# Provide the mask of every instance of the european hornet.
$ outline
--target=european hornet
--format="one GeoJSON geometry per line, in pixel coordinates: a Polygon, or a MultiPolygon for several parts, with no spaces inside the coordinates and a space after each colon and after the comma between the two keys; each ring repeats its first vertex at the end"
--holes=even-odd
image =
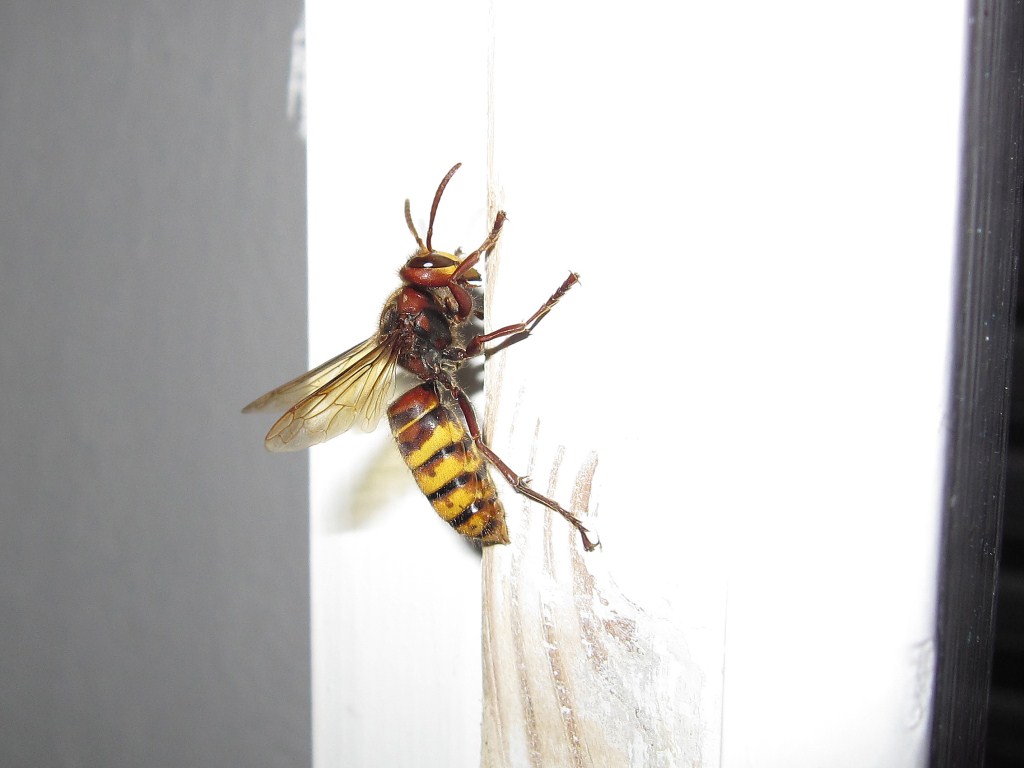
{"type": "Polygon", "coordinates": [[[504,511],[486,467],[489,461],[517,492],[561,515],[578,530],[588,552],[599,545],[581,521],[563,507],[530,487],[526,478],[514,472],[484,441],[472,404],[454,377],[465,360],[485,353],[485,343],[499,339],[513,343],[525,337],[579,279],[572,272],[544,304],[525,321],[476,335],[463,345],[460,337],[474,317],[482,319],[482,313],[475,310],[471,289],[479,287],[481,278],[474,265],[496,245],[507,214],[499,210],[487,239],[466,258],[432,249],[433,224],[442,193],[461,163],[454,166],[441,181],[433,199],[425,243],[412,222],[409,200],[405,201],[405,221],[418,246],[399,273],[404,284],[389,297],[382,312],[377,333],[369,339],[246,405],[242,412],[287,409],[268,432],[264,445],[273,452],[300,450],[330,439],[358,424],[364,431],[373,431],[386,408],[391,429],[403,457],[419,487],[439,515],[461,534],[484,544],[509,543],[504,511]],[[422,381],[392,402],[398,365],[422,381]]]}

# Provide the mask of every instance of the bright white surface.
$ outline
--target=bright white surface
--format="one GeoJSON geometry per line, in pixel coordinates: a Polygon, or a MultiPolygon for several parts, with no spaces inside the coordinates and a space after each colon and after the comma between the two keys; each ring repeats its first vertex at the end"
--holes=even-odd
{"type": "MultiPolygon", "coordinates": [[[[910,766],[924,763],[931,679],[935,563],[942,480],[958,162],[964,9],[960,3],[864,3],[839,9],[815,3],[582,6],[497,2],[494,173],[500,200],[510,213],[490,315],[498,323],[520,320],[574,268],[584,279],[528,342],[508,351],[505,396],[543,424],[538,465],[561,443],[573,468],[589,450],[599,454],[596,496],[609,571],[626,595],[682,629],[707,672],[707,703],[721,714],[721,742],[710,728],[703,759],[724,766],[910,766]]],[[[359,18],[315,2],[309,6],[310,90],[311,344],[316,362],[367,336],[411,241],[401,221],[401,199],[408,195],[421,223],[437,180],[454,160],[466,161],[440,208],[437,245],[473,245],[487,228],[483,190],[486,16],[475,4],[359,8],[359,18]]],[[[426,753],[439,765],[474,765],[478,748],[477,578],[476,559],[438,523],[406,480],[383,427],[374,437],[354,435],[313,452],[314,732],[318,765],[422,765],[426,753]],[[375,511],[358,524],[338,521],[378,454],[395,475],[404,510],[375,511]]]]}
{"type": "MultiPolygon", "coordinates": [[[[307,3],[310,257],[310,353],[313,363],[332,357],[375,332],[381,307],[398,284],[397,271],[416,246],[403,221],[403,199],[411,198],[414,219],[424,237],[430,204],[438,182],[456,161],[466,165],[453,179],[439,212],[433,244],[447,250],[478,243],[485,235],[486,7],[475,3],[423,4],[347,4],[307,3]]],[[[478,761],[481,699],[479,556],[443,524],[417,490],[383,423],[375,434],[350,434],[311,451],[314,764],[319,767],[473,765],[478,761]]]]}
{"type": "Polygon", "coordinates": [[[528,372],[545,371],[545,352],[557,371],[533,399],[547,435],[570,435],[577,449],[598,451],[601,527],[610,570],[627,594],[650,606],[661,596],[686,628],[714,621],[722,563],[727,572],[721,765],[915,765],[924,759],[930,694],[935,560],[940,505],[958,158],[963,8],[958,4],[867,4],[841,16],[813,4],[680,7],[673,17],[661,6],[634,7],[628,16],[546,10],[542,27],[531,4],[502,3],[495,25],[499,32],[495,167],[511,217],[492,317],[533,284],[552,285],[568,267],[581,271],[583,284],[521,354],[528,372]],[[552,342],[571,336],[572,354],[552,342]],[[564,360],[596,362],[593,370],[564,360]]]}

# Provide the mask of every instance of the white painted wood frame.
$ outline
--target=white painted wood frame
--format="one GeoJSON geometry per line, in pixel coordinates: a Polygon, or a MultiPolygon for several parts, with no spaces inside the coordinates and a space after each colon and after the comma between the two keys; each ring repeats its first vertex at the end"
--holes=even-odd
{"type": "Polygon", "coordinates": [[[615,765],[658,766],[919,766],[926,761],[933,670],[935,585],[944,470],[966,9],[958,2],[553,4],[507,0],[353,5],[311,1],[307,7],[309,106],[310,359],[319,362],[368,337],[413,245],[401,214],[407,196],[422,232],[436,184],[454,162],[464,162],[440,205],[434,243],[444,251],[477,246],[500,207],[510,214],[499,248],[487,263],[487,322],[490,328],[527,318],[573,269],[582,279],[526,341],[489,357],[477,406],[495,450],[543,491],[590,514],[604,547],[587,555],[566,523],[501,487],[513,544],[477,553],[438,520],[416,489],[386,430],[346,436],[311,452],[314,753],[316,766],[615,765]]]}

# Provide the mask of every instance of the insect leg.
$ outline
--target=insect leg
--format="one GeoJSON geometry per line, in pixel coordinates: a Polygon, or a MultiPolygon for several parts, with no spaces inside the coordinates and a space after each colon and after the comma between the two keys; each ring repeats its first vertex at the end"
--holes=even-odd
{"type": "MultiPolygon", "coordinates": [[[[479,248],[463,260],[450,276],[446,285],[456,302],[458,309],[456,317],[459,321],[465,321],[473,312],[473,306],[472,297],[461,281],[465,280],[464,276],[479,260],[483,252],[491,248],[497,240],[505,216],[504,212],[498,212],[490,235],[479,248]]],[[[465,359],[462,350],[458,350],[455,359],[465,359]]]]}
{"type": "Polygon", "coordinates": [[[492,249],[499,238],[501,229],[506,218],[505,211],[499,211],[496,216],[492,229],[487,237],[481,245],[473,252],[463,260],[451,276],[451,280],[453,283],[461,277],[478,262],[482,254],[492,249]]]}
{"type": "Polygon", "coordinates": [[[500,338],[530,333],[536,325],[568,291],[572,286],[579,282],[579,277],[577,273],[571,273],[548,300],[529,318],[524,322],[506,326],[487,333],[476,336],[466,345],[465,357],[470,357],[481,354],[485,343],[500,338]]]}
{"type": "Polygon", "coordinates": [[[516,473],[483,441],[472,405],[465,393],[453,382],[445,382],[457,401],[466,421],[471,437],[481,452],[503,476],[515,491],[559,514],[577,529],[581,536],[586,551],[592,551],[600,545],[599,539],[589,531],[577,517],[553,500],[541,494],[528,485],[528,479],[516,473]]]}

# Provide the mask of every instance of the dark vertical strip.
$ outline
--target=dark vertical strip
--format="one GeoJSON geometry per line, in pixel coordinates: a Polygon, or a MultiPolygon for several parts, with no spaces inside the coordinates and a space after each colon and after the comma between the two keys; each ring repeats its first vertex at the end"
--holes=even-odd
{"type": "Polygon", "coordinates": [[[939,586],[937,663],[930,764],[934,768],[982,766],[993,640],[994,602],[1002,513],[1016,260],[1020,242],[1021,212],[1021,72],[1024,37],[1024,6],[1020,0],[994,1],[973,0],[969,5],[969,19],[956,314],[953,363],[951,427],[939,586]]]}

